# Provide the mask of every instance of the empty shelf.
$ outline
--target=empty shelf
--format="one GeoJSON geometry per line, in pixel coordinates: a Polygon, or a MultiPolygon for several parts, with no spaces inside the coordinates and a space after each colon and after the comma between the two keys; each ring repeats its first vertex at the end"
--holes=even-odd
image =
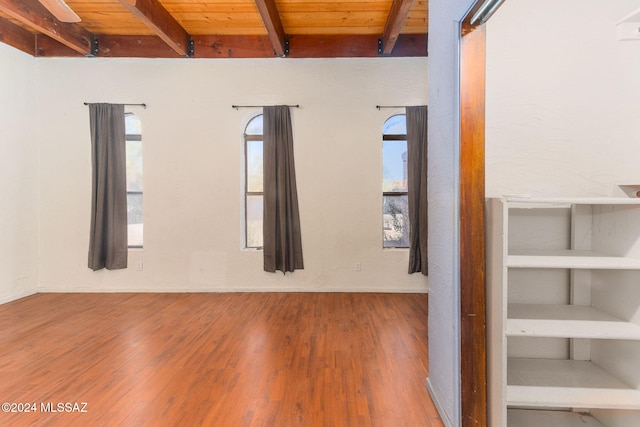
{"type": "Polygon", "coordinates": [[[640,204],[640,198],[618,197],[599,197],[595,198],[591,197],[545,197],[531,197],[505,196],[505,200],[509,203],[510,206],[515,204],[532,205],[615,205],[636,205],[640,204]]]}
{"type": "Polygon", "coordinates": [[[591,251],[577,250],[547,250],[543,251],[529,250],[521,250],[510,253],[507,258],[506,266],[513,268],[545,268],[590,269],[626,269],[633,270],[640,269],[640,260],[630,258],[615,256],[611,256],[591,251]]]}
{"type": "Polygon", "coordinates": [[[564,411],[510,409],[507,413],[508,422],[508,426],[513,427],[605,427],[595,418],[588,414],[582,414],[574,412],[564,411]]]}
{"type": "Polygon", "coordinates": [[[505,332],[507,336],[544,337],[569,338],[640,340],[640,326],[613,316],[594,307],[589,306],[567,305],[519,304],[509,304],[508,311],[507,327],[505,332]]]}
{"type": "Polygon", "coordinates": [[[591,362],[585,361],[540,359],[509,358],[507,368],[507,405],[519,407],[574,408],[634,409],[640,409],[640,391],[631,388],[591,362]]]}

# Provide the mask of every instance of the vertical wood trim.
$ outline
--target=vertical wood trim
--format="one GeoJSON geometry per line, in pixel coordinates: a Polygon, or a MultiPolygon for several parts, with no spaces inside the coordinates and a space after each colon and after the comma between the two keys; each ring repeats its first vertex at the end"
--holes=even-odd
{"type": "Polygon", "coordinates": [[[462,34],[460,68],[460,121],[460,269],[461,339],[461,421],[462,427],[487,425],[486,308],[485,263],[485,154],[484,149],[485,139],[485,27],[481,26],[462,34]]]}

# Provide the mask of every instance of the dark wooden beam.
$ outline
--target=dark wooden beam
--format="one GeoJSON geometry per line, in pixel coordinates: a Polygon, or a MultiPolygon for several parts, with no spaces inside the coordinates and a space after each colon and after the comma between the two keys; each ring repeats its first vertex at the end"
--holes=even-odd
{"type": "MultiPolygon", "coordinates": [[[[289,58],[324,58],[347,57],[378,57],[377,36],[373,35],[293,35],[289,37],[290,53],[289,58]]],[[[266,58],[273,57],[273,50],[268,36],[239,36],[201,35],[194,38],[195,50],[195,57],[204,58],[266,58]]],[[[427,57],[427,42],[428,38],[426,34],[418,35],[400,35],[392,57],[427,57]]]]}
{"type": "MultiPolygon", "coordinates": [[[[374,57],[378,57],[377,44],[377,37],[373,35],[296,35],[290,37],[290,43],[293,48],[290,58],[374,57]]],[[[267,35],[256,36],[232,35],[194,35],[194,57],[201,58],[273,58],[273,47],[267,35]]],[[[171,48],[158,36],[134,36],[100,35],[98,56],[105,57],[170,58],[181,58],[179,54],[171,48]]],[[[404,35],[404,34],[399,37],[391,57],[427,57],[427,34],[404,35]]],[[[36,56],[49,57],[66,57],[81,56],[77,52],[43,35],[36,35],[36,56]]]]}
{"type": "Polygon", "coordinates": [[[59,21],[45,8],[36,0],[0,0],[0,10],[6,15],[20,22],[26,26],[36,31],[54,39],[81,54],[86,55],[92,55],[92,43],[93,35],[82,27],[76,24],[64,23],[59,21]]]}
{"type": "MultiPolygon", "coordinates": [[[[321,58],[344,57],[378,57],[378,37],[374,35],[292,35],[289,39],[291,52],[289,57],[296,58],[321,58]]],[[[427,44],[428,38],[427,34],[416,34],[414,35],[401,35],[398,40],[392,57],[427,57],[427,44]]]]}
{"type": "Polygon", "coordinates": [[[285,44],[285,39],[286,37],[279,13],[276,5],[275,0],[255,0],[274,50],[275,55],[282,57],[288,54],[285,44]]]}
{"type": "Polygon", "coordinates": [[[4,18],[0,18],[0,41],[33,56],[35,56],[36,39],[34,34],[4,18]]]}
{"type": "Polygon", "coordinates": [[[461,348],[461,426],[466,427],[487,426],[486,304],[485,253],[485,63],[486,50],[485,45],[485,27],[481,26],[462,35],[461,48],[460,81],[460,268],[461,348]]]}
{"type": "Polygon", "coordinates": [[[189,56],[189,42],[190,38],[187,32],[165,8],[156,0],[120,0],[121,3],[168,45],[179,55],[185,57],[189,56]]]}
{"type": "Polygon", "coordinates": [[[199,35],[194,38],[194,43],[195,57],[202,58],[274,58],[274,53],[273,46],[268,35],[243,36],[225,35],[199,35]]]}
{"type": "Polygon", "coordinates": [[[382,36],[382,54],[389,55],[393,50],[401,31],[404,26],[410,11],[416,0],[394,0],[389,13],[382,36]]]}
{"type": "Polygon", "coordinates": [[[105,35],[100,38],[99,56],[104,57],[127,57],[150,58],[179,58],[183,57],[173,49],[167,46],[164,40],[156,36],[129,36],[105,35]]]}
{"type": "Polygon", "coordinates": [[[83,57],[84,55],[70,48],[47,36],[40,34],[36,34],[36,52],[35,56],[40,57],[83,57]]]}

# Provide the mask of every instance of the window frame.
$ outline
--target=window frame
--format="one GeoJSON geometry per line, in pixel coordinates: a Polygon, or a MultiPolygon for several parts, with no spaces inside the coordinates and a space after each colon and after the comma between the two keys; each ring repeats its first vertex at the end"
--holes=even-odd
{"type": "MultiPolygon", "coordinates": [[[[411,247],[409,242],[406,246],[385,246],[384,233],[385,233],[384,222],[384,201],[386,197],[406,197],[408,200],[408,182],[406,191],[382,191],[382,197],[383,201],[382,208],[382,245],[384,250],[392,250],[396,249],[403,250],[407,250],[411,247]]],[[[384,133],[383,130],[382,137],[383,147],[385,141],[404,141],[407,145],[407,134],[400,134],[384,133]]],[[[390,120],[398,116],[404,116],[405,120],[405,129],[406,127],[406,113],[398,113],[390,116],[384,121],[383,126],[390,120]]],[[[402,219],[405,223],[402,225],[407,228],[407,234],[410,235],[410,224],[408,214],[407,217],[402,219]]],[[[382,160],[382,167],[384,171],[384,154],[382,160]]],[[[408,146],[407,148],[407,156],[408,154],[408,146]]],[[[384,183],[384,175],[382,179],[384,183]]]]}
{"type": "MultiPolygon", "coordinates": [[[[125,129],[125,144],[128,144],[129,141],[133,141],[142,143],[142,132],[139,134],[132,134],[126,133],[126,126],[125,129]]],[[[142,239],[142,244],[138,245],[134,245],[130,244],[128,238],[127,245],[128,249],[144,249],[144,208],[143,206],[142,213],[143,218],[142,222],[143,226],[142,239]]],[[[144,201],[144,188],[142,191],[131,191],[127,188],[126,193],[128,202],[129,195],[142,195],[144,201]]],[[[127,115],[136,117],[140,121],[141,121],[139,116],[132,112],[125,112],[125,118],[127,115]]],[[[128,220],[126,225],[129,226],[128,220]]],[[[128,179],[127,181],[127,186],[128,188],[128,179]]],[[[141,175],[144,176],[144,174],[141,175]]],[[[128,205],[127,208],[128,211],[128,205]]]]}
{"type": "MultiPolygon", "coordinates": [[[[260,196],[264,199],[264,187],[262,191],[249,191],[249,172],[248,143],[250,141],[262,141],[264,144],[264,127],[261,134],[248,134],[247,131],[251,123],[259,117],[263,116],[262,112],[250,116],[244,127],[243,134],[244,167],[244,187],[243,191],[244,207],[244,220],[243,249],[248,250],[254,250],[258,251],[263,250],[263,246],[249,246],[248,234],[249,230],[248,212],[249,198],[251,196],[260,196]]],[[[264,151],[262,159],[264,165],[264,151]]]]}

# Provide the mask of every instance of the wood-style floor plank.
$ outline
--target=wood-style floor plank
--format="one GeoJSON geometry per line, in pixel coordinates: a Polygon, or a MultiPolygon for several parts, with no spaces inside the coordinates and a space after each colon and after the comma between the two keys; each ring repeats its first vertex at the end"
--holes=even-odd
{"type": "Polygon", "coordinates": [[[292,426],[444,426],[424,386],[427,375],[427,294],[310,293],[214,293],[144,294],[39,294],[0,306],[0,403],[35,404],[30,413],[0,413],[0,425],[15,426],[292,426]],[[51,408],[66,403],[86,403],[86,412],[43,412],[49,403],[51,408]]]}

